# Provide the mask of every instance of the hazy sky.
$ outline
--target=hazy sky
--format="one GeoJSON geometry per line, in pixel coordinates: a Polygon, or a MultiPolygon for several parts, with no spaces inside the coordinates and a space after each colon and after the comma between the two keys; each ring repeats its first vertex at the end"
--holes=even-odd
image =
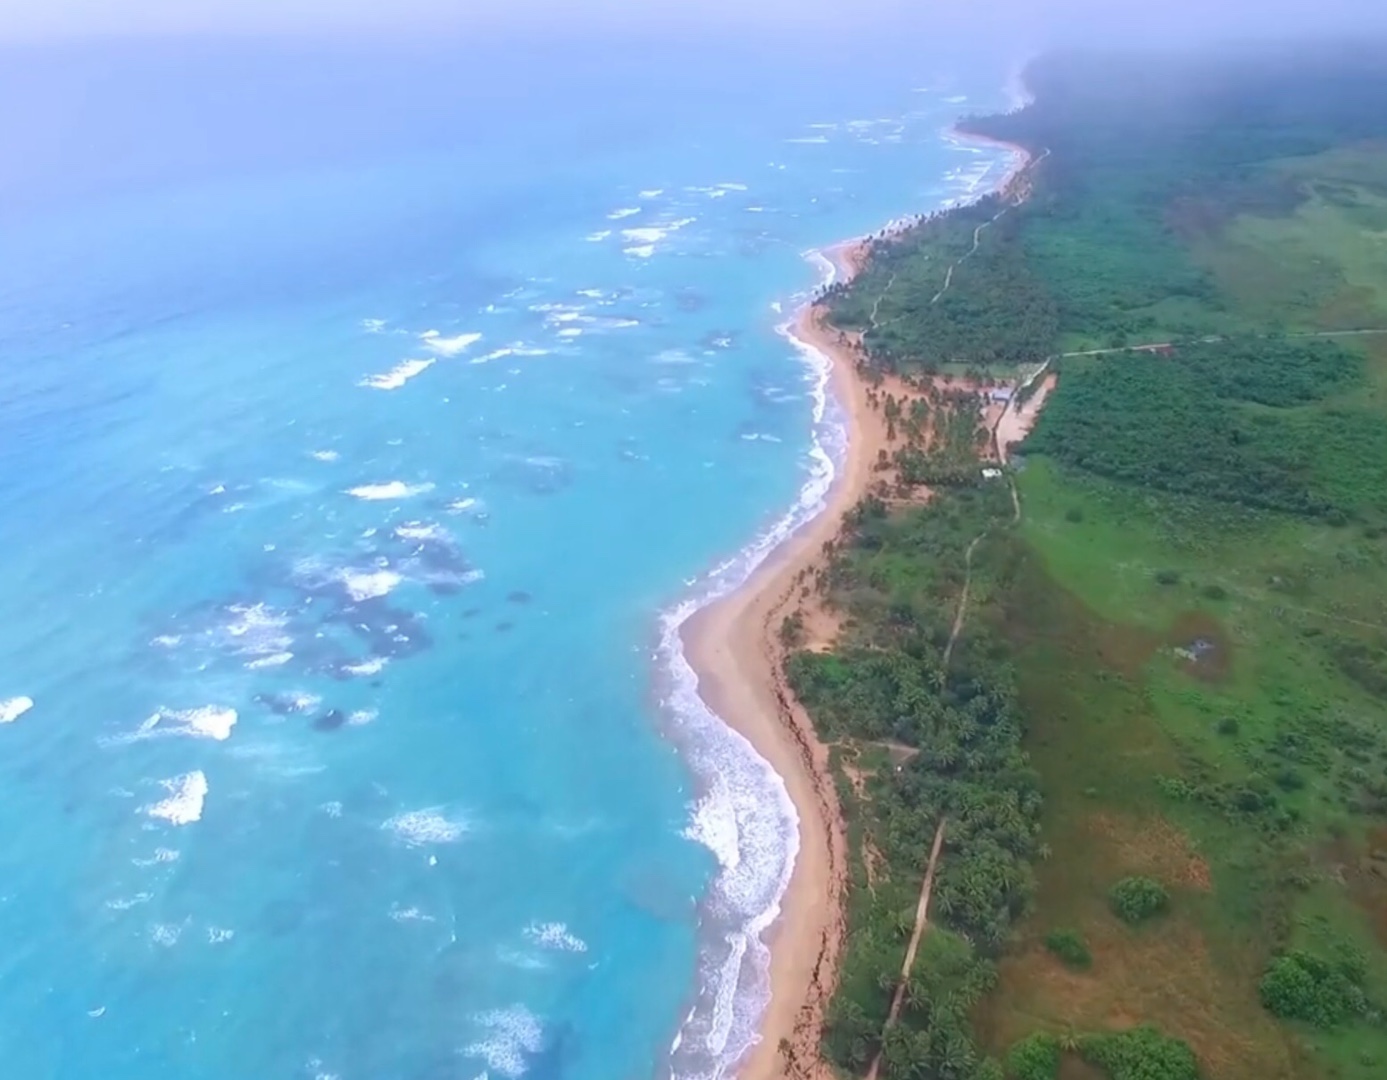
{"type": "Polygon", "coordinates": [[[647,29],[664,25],[774,29],[792,19],[801,24],[889,17],[938,26],[942,32],[990,32],[1001,21],[1034,38],[1133,39],[1176,37],[1279,36],[1296,33],[1387,28],[1387,3],[1379,0],[976,0],[0,0],[0,37],[8,39],[183,33],[247,34],[388,32],[400,34],[477,31],[495,27],[558,31],[579,23],[600,23],[647,29]]]}

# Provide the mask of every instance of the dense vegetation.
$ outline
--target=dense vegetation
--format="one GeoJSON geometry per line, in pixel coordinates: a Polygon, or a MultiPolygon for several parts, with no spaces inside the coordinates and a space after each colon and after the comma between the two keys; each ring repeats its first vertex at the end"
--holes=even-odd
{"type": "Polygon", "coordinates": [[[1163,886],[1147,877],[1133,876],[1122,879],[1114,885],[1109,895],[1110,903],[1114,913],[1126,923],[1135,925],[1165,911],[1169,904],[1169,895],[1163,886]]]}
{"type": "Polygon", "coordinates": [[[874,362],[893,372],[935,372],[952,363],[978,368],[1019,365],[1044,360],[1056,340],[1057,323],[1053,299],[1029,269],[1023,253],[1018,219],[1010,202],[993,195],[873,245],[868,266],[850,288],[833,291],[833,319],[837,326],[864,332],[864,342],[874,362]]]}
{"type": "Polygon", "coordinates": [[[883,1047],[883,1075],[969,1080],[995,1068],[977,1053],[967,1014],[996,982],[994,962],[1031,897],[1030,861],[1038,851],[1038,782],[1021,749],[1013,681],[995,643],[974,635],[957,648],[947,668],[943,661],[953,612],[965,575],[965,550],[976,537],[1008,519],[1012,508],[1004,488],[960,490],[954,498],[893,515],[878,501],[860,507],[822,585],[854,618],[854,627],[831,653],[796,652],[786,667],[793,686],[828,741],[854,752],[853,769],[862,777],[872,766],[856,752],[882,746],[897,748],[900,764],[877,766],[866,779],[854,816],[863,851],[862,881],[867,884],[867,858],[880,862],[878,879],[854,893],[842,989],[831,1011],[825,1042],[831,1060],[847,1070],[863,1069],[878,1047],[905,940],[910,932],[923,864],[937,829],[947,820],[943,857],[936,876],[931,910],[940,925],[928,934],[907,992],[905,1015],[883,1047]]]}
{"type": "MultiPolygon", "coordinates": [[[[829,1060],[858,1075],[877,1057],[886,1080],[1050,1080],[1074,1068],[1119,1080],[1375,1080],[1387,1063],[1387,815],[1387,336],[1387,181],[1387,101],[1387,64],[1379,54],[1299,52],[1210,57],[1047,57],[1029,73],[1037,103],[1018,113],[969,121],[974,130],[1027,145],[1037,162],[1009,195],[933,218],[875,245],[865,273],[827,298],[838,326],[862,334],[867,376],[902,376],[921,398],[885,406],[908,439],[888,462],[899,484],[858,507],[815,585],[842,627],[835,643],[791,656],[788,676],[831,750],[849,822],[852,862],[847,949],[823,1039],[829,1060]],[[1060,375],[1016,474],[979,481],[976,398],[929,383],[941,368],[999,375],[1047,360],[1060,375]],[[897,1025],[885,1025],[932,840],[942,828],[944,845],[925,934],[897,1025]],[[928,505],[899,505],[922,482],[936,491],[928,505]],[[968,611],[952,649],[950,632],[966,591],[968,611]]],[[[802,645],[802,623],[787,621],[787,644],[802,645]]]]}
{"type": "Polygon", "coordinates": [[[1244,339],[1184,345],[1167,357],[1125,353],[1073,363],[1065,369],[1065,390],[1047,407],[1025,448],[1094,474],[1155,488],[1340,521],[1387,511],[1387,491],[1374,469],[1364,467],[1364,445],[1387,445],[1377,417],[1360,408],[1313,409],[1362,377],[1362,358],[1338,344],[1323,340],[1244,339]]]}

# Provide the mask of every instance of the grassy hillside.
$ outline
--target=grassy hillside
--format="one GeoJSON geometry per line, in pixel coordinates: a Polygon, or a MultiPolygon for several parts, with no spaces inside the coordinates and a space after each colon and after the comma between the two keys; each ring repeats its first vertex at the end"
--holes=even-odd
{"type": "Polygon", "coordinates": [[[936,218],[877,252],[866,275],[831,299],[841,324],[863,330],[869,366],[923,380],[946,363],[997,372],[1050,356],[1060,378],[1016,468],[992,485],[941,488],[926,506],[869,506],[854,517],[818,590],[844,628],[835,646],[792,659],[791,678],[836,753],[856,859],[844,980],[824,1042],[828,1057],[848,1074],[863,1074],[879,1050],[881,1076],[972,1080],[1110,1077],[1114,1080],[1369,1080],[1387,1073],[1387,333],[1387,295],[1387,53],[1044,59],[1032,72],[1035,106],[972,126],[1033,149],[1030,199],[936,218]],[[942,855],[926,943],[898,1025],[883,1033],[932,839],[942,827],[942,855]],[[941,270],[971,249],[979,244],[940,300],[941,270]]]}

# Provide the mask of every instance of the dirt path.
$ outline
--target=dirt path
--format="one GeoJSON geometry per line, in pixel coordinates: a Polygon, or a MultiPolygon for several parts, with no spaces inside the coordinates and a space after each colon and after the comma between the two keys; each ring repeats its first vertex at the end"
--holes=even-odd
{"type": "Polygon", "coordinates": [[[1002,209],[988,221],[980,224],[974,230],[972,246],[969,251],[949,266],[943,286],[930,301],[931,306],[937,303],[947,292],[951,286],[955,269],[978,251],[982,232],[1006,214],[1013,207],[1007,206],[1002,209]]]}
{"type": "Polygon", "coordinates": [[[887,284],[875,301],[870,316],[870,322],[873,329],[880,329],[878,321],[878,315],[880,304],[895,283],[897,274],[893,273],[887,284]]]}
{"type": "MultiPolygon", "coordinates": [[[[1110,355],[1127,352],[1150,352],[1178,348],[1178,343],[1167,341],[1124,346],[1066,352],[1058,355],[1062,358],[1110,355]]],[[[1283,336],[1290,339],[1327,338],[1387,334],[1387,328],[1362,328],[1358,329],[1306,332],[1287,334],[1283,336]]],[[[1216,344],[1230,340],[1227,336],[1217,335],[1211,335],[1195,339],[1196,344],[1216,344]]],[[[1253,335],[1270,338],[1270,334],[1253,335]]]]}
{"type": "MultiPolygon", "coordinates": [[[[946,819],[941,819],[935,834],[926,873],[917,905],[914,927],[907,949],[900,978],[897,984],[883,1032],[883,1045],[885,1034],[898,1020],[920,942],[928,924],[928,912],[934,878],[945,833],[946,819]]],[[[879,1049],[873,1059],[867,1074],[867,1080],[877,1080],[883,1050],[879,1049]]]]}

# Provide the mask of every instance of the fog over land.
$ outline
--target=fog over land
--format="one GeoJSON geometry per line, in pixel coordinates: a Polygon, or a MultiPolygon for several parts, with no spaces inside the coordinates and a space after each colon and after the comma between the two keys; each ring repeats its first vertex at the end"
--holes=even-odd
{"type": "Polygon", "coordinates": [[[742,30],[784,33],[830,25],[907,24],[934,33],[1006,34],[1039,46],[1056,41],[1121,42],[1181,41],[1279,37],[1387,30],[1387,6],[1372,0],[1328,0],[1310,5],[1297,0],[1238,0],[1222,4],[1183,0],[1152,5],[1116,0],[989,0],[948,6],[920,0],[761,0],[752,4],[735,0],[398,0],[386,4],[371,0],[0,0],[0,40],[102,35],[185,34],[339,34],[365,31],[400,34],[451,32],[463,35],[498,29],[548,35],[598,29],[636,31],[667,29],[742,30]]]}

